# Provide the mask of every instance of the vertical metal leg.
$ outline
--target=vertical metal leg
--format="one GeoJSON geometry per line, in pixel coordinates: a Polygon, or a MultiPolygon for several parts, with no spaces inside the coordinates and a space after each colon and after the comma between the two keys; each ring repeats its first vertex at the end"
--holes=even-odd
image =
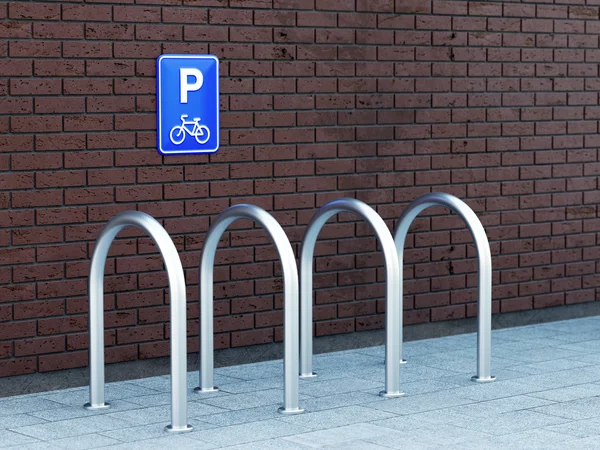
{"type": "Polygon", "coordinates": [[[302,413],[305,411],[299,407],[299,378],[298,380],[300,347],[299,320],[298,314],[299,310],[299,298],[296,262],[289,242],[282,229],[275,229],[273,239],[275,242],[284,240],[288,242],[288,245],[283,244],[284,248],[290,245],[291,258],[282,261],[284,277],[284,406],[278,409],[279,413],[287,415],[293,415],[302,413]],[[296,280],[294,281],[294,276],[287,276],[285,275],[295,273],[296,280]]]}
{"type": "MultiPolygon", "coordinates": [[[[90,388],[90,402],[85,404],[84,407],[89,410],[99,410],[108,409],[111,405],[105,402],[105,395],[104,388],[105,384],[104,377],[104,323],[103,296],[96,296],[90,295],[90,304],[89,321],[90,339],[89,344],[90,388]]],[[[90,278],[90,285],[98,286],[97,283],[92,283],[90,278]]],[[[102,279],[98,281],[102,285],[102,279]]]]}
{"type": "MultiPolygon", "coordinates": [[[[300,379],[309,379],[318,376],[313,370],[313,291],[312,287],[313,273],[313,264],[312,266],[314,247],[313,243],[312,249],[306,246],[303,241],[300,260],[300,365],[300,379]]],[[[316,245],[316,236],[314,236],[314,242],[316,245]]]]}
{"type": "Polygon", "coordinates": [[[491,375],[491,341],[492,319],[492,283],[491,254],[488,259],[480,256],[479,261],[479,291],[478,314],[477,360],[477,374],[471,378],[473,381],[482,383],[496,381],[495,377],[491,375]]]}
{"type": "Polygon", "coordinates": [[[206,237],[200,267],[200,364],[199,377],[200,385],[193,390],[197,393],[204,393],[217,392],[219,388],[214,385],[214,344],[213,277],[214,256],[220,237],[209,233],[206,237]]]}
{"type": "MultiPolygon", "coordinates": [[[[182,267],[181,269],[179,278],[169,273],[170,285],[171,307],[170,313],[171,343],[171,380],[172,402],[172,415],[171,424],[165,428],[166,431],[175,433],[192,431],[193,428],[187,422],[187,342],[186,303],[186,286],[182,267]]],[[[176,258],[181,267],[181,263],[176,253],[169,256],[171,261],[176,258]]],[[[176,251],[174,245],[172,249],[176,251]]]]}

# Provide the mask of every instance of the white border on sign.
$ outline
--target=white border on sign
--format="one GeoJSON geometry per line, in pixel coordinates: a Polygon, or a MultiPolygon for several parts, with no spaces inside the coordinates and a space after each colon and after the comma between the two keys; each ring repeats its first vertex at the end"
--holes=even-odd
{"type": "Polygon", "coordinates": [[[213,55],[196,55],[174,54],[161,55],[157,59],[157,75],[156,79],[157,87],[157,135],[158,144],[157,148],[160,154],[165,155],[190,154],[199,154],[214,153],[219,150],[220,136],[220,116],[219,81],[219,59],[213,55]],[[216,123],[217,127],[216,138],[216,147],[213,149],[191,150],[168,150],[166,151],[162,149],[162,138],[161,119],[162,115],[161,106],[161,71],[162,67],[161,62],[164,59],[213,59],[216,63],[216,98],[217,114],[216,123]]]}

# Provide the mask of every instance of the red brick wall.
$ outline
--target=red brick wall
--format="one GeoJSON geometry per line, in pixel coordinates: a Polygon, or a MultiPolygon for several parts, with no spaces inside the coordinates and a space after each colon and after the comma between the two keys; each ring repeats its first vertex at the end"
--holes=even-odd
{"type": "MultiPolygon", "coordinates": [[[[197,351],[197,269],[204,236],[211,218],[233,203],[250,202],[272,211],[296,244],[315,209],[333,198],[354,197],[373,205],[391,226],[410,200],[430,191],[446,191],[465,199],[481,216],[491,241],[494,258],[494,312],[504,312],[600,300],[598,154],[600,0],[565,0],[530,2],[390,0],[172,0],[76,1],[2,2],[0,12],[0,376],[83,366],[87,363],[86,277],[91,249],[102,225],[118,212],[137,208],[161,219],[179,247],[189,282],[190,351],[197,351]],[[159,157],[155,149],[155,58],[161,53],[213,53],[221,58],[222,150],[214,156],[159,157]]],[[[220,348],[272,342],[281,338],[281,284],[275,252],[262,231],[240,222],[227,236],[216,267],[216,343],[220,348]]],[[[107,355],[110,362],[162,356],[168,354],[166,276],[150,240],[131,229],[113,248],[107,267],[106,292],[107,355]]],[[[369,228],[346,215],[325,228],[316,263],[316,335],[382,328],[384,294],[382,262],[369,228]]],[[[474,248],[462,222],[439,209],[417,220],[406,254],[406,323],[420,323],[473,316],[476,312],[474,248]]]]}

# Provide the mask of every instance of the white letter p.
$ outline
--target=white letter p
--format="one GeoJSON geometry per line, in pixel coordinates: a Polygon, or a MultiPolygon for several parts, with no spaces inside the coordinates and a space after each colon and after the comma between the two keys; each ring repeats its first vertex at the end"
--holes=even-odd
{"type": "Polygon", "coordinates": [[[184,104],[188,102],[188,92],[193,91],[197,91],[202,87],[203,83],[203,76],[200,70],[193,68],[180,68],[180,103],[184,104]],[[189,85],[187,78],[191,76],[195,77],[195,81],[189,85]]]}

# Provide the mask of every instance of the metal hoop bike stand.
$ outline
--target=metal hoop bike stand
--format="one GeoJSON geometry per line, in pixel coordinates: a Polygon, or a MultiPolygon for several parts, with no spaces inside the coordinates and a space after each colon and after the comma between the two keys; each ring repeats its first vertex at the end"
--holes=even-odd
{"type": "Polygon", "coordinates": [[[90,374],[90,402],[83,406],[91,411],[109,408],[109,404],[105,402],[104,357],[104,302],[103,281],[105,264],[110,247],[117,234],[124,228],[128,226],[138,227],[150,235],[159,249],[164,261],[168,275],[170,299],[171,351],[171,424],[166,427],[167,432],[190,432],[193,428],[187,424],[187,399],[186,395],[187,373],[186,308],[186,286],[183,268],[176,247],[166,231],[159,222],[147,214],[137,211],[129,211],[119,214],[110,220],[100,233],[92,256],[88,288],[89,292],[90,374]]]}
{"type": "MultiPolygon", "coordinates": [[[[430,193],[422,196],[413,201],[406,209],[400,217],[394,236],[400,268],[399,272],[400,278],[400,298],[402,298],[403,268],[403,255],[406,237],[410,227],[415,218],[425,209],[432,206],[444,206],[456,212],[466,223],[473,237],[477,251],[478,263],[478,323],[477,356],[477,374],[471,378],[475,382],[490,382],[496,380],[491,374],[491,338],[492,294],[492,268],[491,253],[487,236],[483,227],[477,216],[469,206],[461,200],[454,196],[446,193],[430,193]]],[[[400,326],[402,327],[403,320],[401,308],[400,313],[400,326]]],[[[400,341],[400,352],[402,352],[402,341],[400,341]]],[[[399,337],[402,339],[402,332],[399,337]]]]}
{"type": "Polygon", "coordinates": [[[313,259],[315,246],[319,233],[330,217],[342,212],[351,212],[356,214],[371,225],[381,245],[384,254],[386,274],[386,365],[385,390],[379,394],[385,397],[398,397],[404,395],[400,390],[400,368],[398,362],[401,358],[402,329],[400,320],[402,312],[400,289],[400,267],[392,236],[386,224],[376,211],[363,202],[355,199],[340,199],[328,203],[320,208],[312,219],[307,228],[303,239],[300,258],[301,298],[301,367],[300,378],[308,378],[317,375],[312,371],[313,348],[312,324],[313,320],[313,259]]]}
{"type": "Polygon", "coordinates": [[[292,247],[284,231],[277,221],[267,212],[261,208],[251,205],[241,204],[230,207],[219,215],[207,233],[201,257],[200,272],[200,387],[194,388],[196,392],[213,392],[219,389],[214,386],[214,334],[213,311],[213,277],[214,261],[219,241],[228,226],[238,219],[249,219],[259,223],[267,231],[276,247],[282,265],[284,288],[284,406],[278,410],[283,414],[298,414],[304,412],[299,407],[299,389],[298,372],[299,360],[298,289],[298,275],[296,262],[292,247]]]}

